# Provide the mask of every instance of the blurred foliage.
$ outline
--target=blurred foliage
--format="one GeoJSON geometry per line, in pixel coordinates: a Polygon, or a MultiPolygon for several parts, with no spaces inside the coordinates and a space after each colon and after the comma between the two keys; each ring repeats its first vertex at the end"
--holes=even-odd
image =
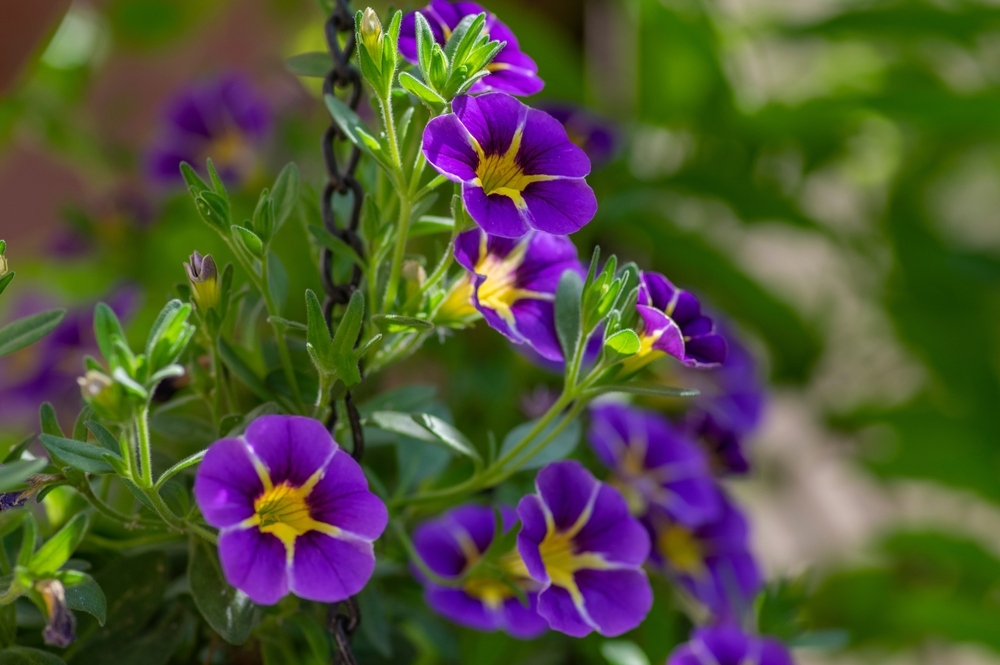
{"type": "MultiPolygon", "coordinates": [[[[869,302],[891,323],[892,337],[927,376],[924,382],[823,414],[834,429],[862,434],[859,461],[879,479],[931,481],[1000,503],[1000,194],[1000,10],[986,3],[902,1],[797,3],[780,11],[759,2],[730,7],[706,0],[637,0],[609,5],[568,3],[588,32],[584,37],[547,14],[549,4],[487,2],[518,35],[522,48],[539,62],[548,98],[588,103],[617,120],[631,142],[615,162],[590,177],[602,204],[598,218],[577,237],[583,255],[594,243],[627,259],[640,257],[725,311],[766,350],[773,381],[807,393],[830,352],[831,319],[842,309],[806,307],[738,251],[751,234],[773,227],[822,244],[855,269],[869,302]],[[971,159],[988,191],[962,189],[971,159]],[[820,197],[821,184],[835,187],[820,197]]],[[[981,543],[937,532],[899,532],[876,547],[877,564],[832,573],[814,585],[796,583],[765,601],[762,628],[788,637],[802,630],[845,629],[852,649],[916,649],[931,639],[978,643],[1000,652],[1000,559],[981,543]]],[[[89,129],[85,102],[107,58],[184,48],[184,40],[228,9],[225,2],[111,0],[96,10],[78,3],[70,13],[96,30],[87,50],[44,52],[17,94],[0,101],[0,141],[28,132],[96,178],[134,176],[140,156],[110,147],[89,129]]],[[[71,300],[98,296],[119,278],[140,283],[148,299],[133,328],[142,331],[182,277],[181,262],[195,247],[226,262],[228,254],[194,216],[186,200],[161,200],[157,224],[113,233],[104,218],[87,227],[97,252],[57,265],[26,262],[12,252],[22,282],[43,279],[71,300]]],[[[529,388],[555,384],[527,361],[509,362],[501,337],[482,331],[427,345],[433,362],[412,363],[386,378],[386,384],[438,383],[458,425],[472,435],[504,434],[516,423],[529,388]]],[[[358,644],[365,662],[605,663],[596,637],[575,645],[554,635],[532,645],[463,630],[454,652],[439,635],[457,630],[425,612],[415,586],[407,604],[370,611],[358,644]]],[[[169,651],[194,642],[175,592],[152,584],[130,587],[129,567],[108,570],[96,552],[92,561],[108,597],[109,624],[115,613],[130,620],[129,636],[143,632],[144,648],[169,651]],[[174,600],[153,616],[165,592],[174,600]]],[[[306,111],[282,118],[271,166],[297,159],[308,181],[318,182],[318,141],[323,119],[306,111]]],[[[646,626],[628,636],[656,663],[687,633],[674,614],[657,606],[646,626]]],[[[314,261],[295,260],[309,251],[289,233],[276,240],[294,292],[319,284],[314,261]]],[[[274,2],[267,6],[301,28],[295,43],[314,42],[320,15],[309,3],[274,2]]],[[[289,644],[308,643],[308,635],[278,622],[268,634],[264,660],[278,663],[289,644]]],[[[125,639],[107,634],[88,618],[81,623],[81,641],[72,662],[86,662],[87,650],[125,639]]],[[[377,583],[366,602],[378,606],[377,583]]]]}

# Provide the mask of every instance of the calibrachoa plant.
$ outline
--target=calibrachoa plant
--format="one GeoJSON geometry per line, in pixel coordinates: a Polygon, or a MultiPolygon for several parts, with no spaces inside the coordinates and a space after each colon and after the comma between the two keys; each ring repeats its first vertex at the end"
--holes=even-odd
{"type": "MultiPolygon", "coordinates": [[[[663,275],[594,252],[585,264],[570,236],[595,218],[599,204],[587,180],[593,163],[612,159],[621,134],[582,112],[559,107],[556,117],[519,99],[543,89],[537,66],[499,18],[473,3],[435,0],[428,7],[382,22],[371,8],[356,15],[355,45],[376,124],[368,123],[328,89],[324,99],[338,131],[361,159],[357,187],[328,187],[321,208],[360,210],[358,238],[348,240],[318,223],[314,196],[291,164],[248,205],[248,178],[263,167],[258,150],[271,121],[267,105],[246,80],[231,76],[197,84],[174,100],[148,158],[153,178],[182,178],[199,216],[233,262],[197,251],[176,271],[180,284],[142,339],[121,325],[124,307],[101,304],[94,310],[91,352],[74,371],[85,406],[77,415],[47,403],[40,408],[42,457],[28,453],[31,438],[11,451],[0,470],[0,531],[23,533],[14,559],[0,558],[7,582],[0,603],[10,609],[22,597],[36,605],[46,621],[36,642],[74,650],[75,609],[105,621],[104,585],[126,582],[90,576],[72,553],[113,550],[158,566],[153,577],[182,566],[188,581],[170,593],[189,596],[208,628],[194,628],[192,659],[206,661],[250,640],[274,661],[273,644],[297,644],[292,625],[322,663],[343,652],[358,615],[375,627],[354,636],[357,648],[390,658],[394,642],[421,629],[414,623],[395,630],[385,618],[415,603],[454,624],[526,640],[621,636],[645,624],[655,602],[684,609],[696,630],[669,658],[670,665],[785,665],[791,656],[777,641],[756,636],[755,600],[764,585],[751,548],[749,522],[718,476],[750,471],[746,440],[760,419],[765,394],[753,357],[729,326],[706,314],[698,298],[663,275]],[[402,380],[390,369],[436,338],[497,332],[523,355],[562,374],[562,387],[539,417],[498,438],[470,438],[455,426],[446,407],[420,388],[379,389],[402,380]],[[333,255],[311,273],[315,290],[354,273],[347,295],[322,303],[312,289],[294,294],[273,242],[278,233],[298,234],[333,255]],[[66,514],[40,523],[28,500],[67,495],[66,514]],[[649,369],[656,362],[675,364],[678,378],[709,389],[662,385],[649,369]],[[333,636],[324,630],[329,605],[341,607],[333,636]],[[361,433],[374,451],[362,459],[361,433]],[[415,241],[433,234],[439,244],[415,241]]],[[[0,330],[0,355],[11,354],[57,328],[62,311],[35,314],[0,330]]],[[[162,616],[164,632],[177,632],[191,606],[178,604],[162,616]]],[[[0,241],[0,293],[13,279],[0,241]]],[[[352,158],[332,142],[324,148],[344,164],[352,158]]],[[[0,634],[15,625],[10,611],[0,614],[0,634]]]]}

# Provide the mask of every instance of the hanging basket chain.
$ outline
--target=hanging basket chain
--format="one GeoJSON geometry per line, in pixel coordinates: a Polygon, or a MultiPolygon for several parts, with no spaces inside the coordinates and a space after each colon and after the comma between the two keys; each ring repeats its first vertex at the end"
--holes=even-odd
{"type": "MultiPolygon", "coordinates": [[[[337,158],[336,145],[348,145],[347,138],[332,119],[323,136],[322,148],[328,179],[322,193],[321,209],[325,229],[346,243],[360,256],[364,257],[364,249],[358,231],[364,192],[355,175],[361,151],[353,145],[342,168],[337,158]],[[332,199],[337,195],[351,197],[351,214],[342,226],[338,225],[332,199]]],[[[361,73],[350,61],[355,49],[355,20],[347,0],[336,0],[336,4],[325,25],[325,33],[328,49],[333,61],[333,67],[324,79],[323,95],[334,95],[337,90],[346,91],[347,103],[352,110],[357,109],[362,94],[361,73]],[[346,36],[342,45],[340,36],[346,36]]],[[[352,597],[331,607],[330,629],[333,635],[336,649],[334,665],[356,665],[357,661],[351,648],[351,638],[359,627],[361,618],[356,598],[352,597]]],[[[324,246],[321,256],[321,271],[325,294],[324,315],[329,330],[334,306],[347,304],[360,283],[362,273],[359,265],[354,265],[348,283],[337,283],[333,271],[333,252],[324,246]]],[[[352,436],[352,456],[359,462],[364,452],[364,440],[359,413],[349,391],[344,395],[344,406],[352,436]]],[[[337,410],[335,402],[331,407],[327,426],[332,432],[336,426],[337,410]]]]}

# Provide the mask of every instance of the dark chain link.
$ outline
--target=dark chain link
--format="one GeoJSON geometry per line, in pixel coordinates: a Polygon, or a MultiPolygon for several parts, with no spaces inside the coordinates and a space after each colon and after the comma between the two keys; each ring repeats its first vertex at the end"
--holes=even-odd
{"type": "MultiPolygon", "coordinates": [[[[346,144],[347,138],[333,121],[323,135],[322,147],[328,178],[322,194],[321,208],[325,228],[350,246],[359,256],[364,257],[364,250],[358,231],[364,192],[355,175],[361,151],[356,147],[351,148],[348,159],[342,168],[336,157],[335,142],[346,144]],[[351,196],[352,206],[350,215],[343,226],[338,226],[333,206],[334,195],[351,196]]],[[[336,0],[336,4],[325,25],[325,33],[328,49],[333,61],[333,67],[324,80],[323,89],[324,96],[334,94],[337,89],[348,91],[347,104],[355,111],[361,99],[362,89],[360,71],[349,61],[355,49],[354,17],[349,6],[349,0],[336,0]],[[347,35],[343,45],[339,41],[340,35],[347,35]]],[[[335,665],[358,665],[351,648],[351,638],[360,625],[361,618],[356,599],[352,597],[331,608],[330,626],[336,647],[335,665]]],[[[331,324],[333,307],[347,304],[361,281],[361,268],[355,264],[348,282],[344,284],[336,283],[333,272],[333,252],[324,246],[321,258],[321,272],[325,292],[324,315],[329,328],[331,324]]],[[[352,435],[352,456],[359,462],[364,452],[364,440],[359,413],[348,391],[344,398],[344,405],[352,435]]],[[[327,425],[331,430],[335,429],[337,413],[336,404],[331,404],[330,415],[327,425]]]]}

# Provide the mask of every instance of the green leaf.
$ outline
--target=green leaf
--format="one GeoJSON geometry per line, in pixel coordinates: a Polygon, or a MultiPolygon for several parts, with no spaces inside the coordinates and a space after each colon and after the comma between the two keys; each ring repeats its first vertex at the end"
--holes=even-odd
{"type": "Polygon", "coordinates": [[[36,342],[56,328],[63,319],[66,313],[65,309],[57,309],[44,312],[16,320],[0,329],[0,357],[11,354],[36,342]]]}
{"type": "Polygon", "coordinates": [[[442,96],[407,72],[403,72],[399,74],[398,80],[401,86],[419,99],[435,108],[440,108],[448,102],[442,96]]]}
{"type": "Polygon", "coordinates": [[[196,197],[205,191],[210,190],[209,184],[205,183],[190,164],[186,162],[182,162],[180,166],[181,174],[185,181],[192,196],[196,197]]]}
{"type": "Polygon", "coordinates": [[[277,177],[271,192],[271,197],[274,215],[274,232],[276,233],[287,220],[295,209],[298,201],[301,176],[298,167],[293,161],[284,167],[277,177]]]}
{"type": "Polygon", "coordinates": [[[437,436],[415,421],[411,414],[394,411],[376,411],[369,414],[364,421],[367,426],[429,442],[438,442],[437,436]]]}
{"type": "Polygon", "coordinates": [[[450,217],[423,215],[410,226],[410,237],[415,237],[442,233],[452,233],[455,225],[454,219],[450,217]]]}
{"type": "Polygon", "coordinates": [[[221,569],[216,549],[200,538],[192,538],[188,574],[189,587],[196,606],[209,625],[226,641],[235,645],[243,644],[249,637],[253,624],[255,605],[243,592],[234,588],[227,583],[221,569]]]}
{"type": "Polygon", "coordinates": [[[175,475],[201,462],[208,450],[202,450],[187,457],[173,465],[163,472],[155,485],[158,488],[175,475]]]}
{"type": "Polygon", "coordinates": [[[641,350],[641,341],[637,334],[631,329],[625,329],[617,332],[612,335],[605,340],[604,345],[605,350],[608,354],[610,360],[615,361],[633,356],[641,350]]]}
{"type": "Polygon", "coordinates": [[[69,522],[39,548],[32,558],[29,567],[32,573],[40,577],[50,575],[58,570],[71,556],[85,535],[89,524],[89,516],[85,513],[77,513],[69,522]]]}
{"type": "Polygon", "coordinates": [[[334,95],[324,95],[325,102],[333,120],[353,144],[374,158],[384,162],[381,147],[376,139],[369,133],[356,113],[334,95]]]}
{"type": "Polygon", "coordinates": [[[379,585],[373,581],[368,583],[358,596],[359,609],[364,619],[361,625],[363,634],[368,640],[383,657],[388,659],[392,657],[392,631],[385,609],[386,603],[379,589],[379,585]]]}
{"type": "Polygon", "coordinates": [[[372,317],[372,321],[381,329],[387,333],[395,333],[410,330],[429,330],[435,328],[432,322],[408,316],[389,314],[380,314],[372,317]]]}
{"type": "Polygon", "coordinates": [[[331,350],[331,360],[336,368],[341,380],[348,388],[361,382],[360,372],[352,351],[361,329],[364,315],[364,297],[361,291],[354,291],[333,340],[331,350]]]}
{"type": "Polygon", "coordinates": [[[697,396],[701,393],[697,389],[674,387],[642,382],[629,383],[605,386],[601,386],[594,389],[593,394],[618,393],[664,397],[681,397],[688,398],[697,396]]]}
{"type": "Polygon", "coordinates": [[[333,66],[332,58],[328,52],[308,52],[289,57],[285,61],[285,66],[287,70],[296,75],[304,77],[325,78],[333,66]]]}
{"type": "Polygon", "coordinates": [[[94,435],[97,440],[104,449],[118,456],[121,456],[122,446],[118,439],[107,429],[103,425],[96,421],[87,421],[86,426],[94,435]]]}
{"type": "Polygon", "coordinates": [[[263,256],[264,247],[263,242],[254,232],[247,228],[237,225],[232,225],[233,236],[243,245],[252,256],[259,258],[263,256]]]}
{"type": "Polygon", "coordinates": [[[226,200],[228,206],[228,194],[224,184],[215,167],[211,158],[206,158],[206,168],[209,174],[214,193],[225,200],[226,200]]]}
{"type": "Polygon", "coordinates": [[[103,458],[107,452],[104,447],[69,439],[43,434],[39,437],[43,445],[52,457],[65,464],[89,473],[100,474],[112,473],[113,467],[103,458]]]}
{"type": "Polygon", "coordinates": [[[272,401],[274,397],[264,384],[262,380],[225,340],[221,336],[218,340],[220,357],[225,365],[256,395],[263,400],[272,401]]]}
{"type": "Polygon", "coordinates": [[[74,610],[87,612],[97,619],[98,623],[102,626],[105,624],[107,611],[107,602],[103,591],[96,581],[90,575],[81,572],[82,581],[66,588],[66,600],[69,607],[74,610]]]}
{"type": "MultiPolygon", "coordinates": [[[[578,444],[581,436],[581,426],[579,420],[574,420],[546,444],[544,448],[523,464],[518,467],[523,470],[537,469],[551,462],[563,459],[573,452],[578,444]]],[[[499,456],[503,457],[517,445],[535,426],[536,421],[530,421],[517,426],[506,435],[502,443],[499,456]]],[[[558,424],[552,421],[523,451],[532,451],[538,443],[548,437],[558,424]]]]}
{"type": "Polygon", "coordinates": [[[278,312],[282,312],[288,299],[289,285],[289,279],[286,269],[277,255],[273,253],[269,253],[267,257],[268,269],[268,288],[274,301],[278,312]]]}
{"type": "Polygon", "coordinates": [[[8,464],[21,459],[24,453],[35,439],[35,435],[31,434],[12,447],[5,457],[2,461],[3,464],[8,464]]]}
{"type": "Polygon", "coordinates": [[[65,665],[65,661],[56,655],[49,652],[34,648],[19,646],[12,646],[0,652],[0,665],[65,665]]]}
{"type": "Polygon", "coordinates": [[[43,432],[54,436],[64,437],[64,434],[58,422],[57,416],[53,405],[49,402],[44,402],[39,409],[40,423],[43,432]]]}
{"type": "Polygon", "coordinates": [[[555,303],[555,320],[558,337],[568,366],[569,360],[573,356],[581,335],[581,301],[583,285],[583,279],[574,271],[568,270],[562,274],[557,289],[555,303]]]}
{"type": "Polygon", "coordinates": [[[367,267],[364,262],[354,249],[347,243],[324,228],[314,225],[309,225],[309,231],[318,244],[331,250],[336,257],[344,258],[365,270],[367,267]]]}
{"type": "Polygon", "coordinates": [[[310,289],[306,289],[307,328],[307,348],[311,348],[311,353],[315,353],[317,361],[321,366],[317,368],[323,372],[329,372],[332,368],[327,366],[332,354],[332,339],[324,316],[322,307],[317,295],[310,289]]]}
{"type": "Polygon", "coordinates": [[[0,278],[0,295],[4,292],[13,279],[16,273],[12,271],[0,278]]]}
{"type": "Polygon", "coordinates": [[[619,640],[609,640],[602,643],[600,649],[602,654],[610,665],[650,665],[650,659],[637,644],[631,641],[618,639],[619,640]]]}
{"type": "Polygon", "coordinates": [[[5,463],[0,467],[0,492],[8,492],[21,488],[25,480],[34,474],[41,472],[47,464],[47,460],[41,459],[33,460],[22,460],[5,463]]]}
{"type": "Polygon", "coordinates": [[[95,339],[104,358],[110,360],[114,355],[114,337],[125,340],[125,335],[118,317],[108,305],[102,302],[95,307],[94,318],[94,325],[95,339]]]}
{"type": "Polygon", "coordinates": [[[478,464],[482,464],[482,459],[475,447],[462,433],[453,426],[438,417],[428,414],[413,414],[412,419],[433,434],[435,438],[456,452],[473,460],[478,464]]]}

